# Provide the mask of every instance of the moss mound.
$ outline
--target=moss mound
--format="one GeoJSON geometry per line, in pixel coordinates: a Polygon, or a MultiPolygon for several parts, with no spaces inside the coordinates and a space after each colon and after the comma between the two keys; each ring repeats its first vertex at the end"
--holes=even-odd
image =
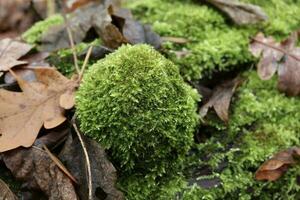
{"type": "MultiPolygon", "coordinates": [[[[198,120],[196,108],[197,93],[186,84],[180,76],[177,67],[171,62],[166,59],[152,48],[146,45],[139,45],[133,46],[127,45],[120,48],[115,52],[93,65],[84,77],[83,82],[77,93],[76,102],[78,116],[81,122],[82,131],[95,139],[111,151],[111,156],[114,164],[120,169],[123,175],[142,178],[155,181],[167,173],[176,173],[181,167],[185,156],[193,142],[193,133],[198,120]]],[[[154,185],[147,181],[146,185],[154,185]]]]}
{"type": "Polygon", "coordinates": [[[212,73],[220,71],[228,71],[234,69],[241,69],[247,64],[254,61],[248,50],[249,37],[254,35],[259,31],[276,36],[278,39],[287,36],[292,30],[296,30],[300,25],[300,18],[298,14],[300,11],[300,2],[291,0],[248,0],[244,2],[256,3],[261,6],[267,13],[270,19],[268,22],[255,26],[239,27],[235,26],[218,11],[211,6],[203,4],[199,1],[185,0],[145,0],[141,1],[131,0],[126,5],[134,11],[134,16],[142,20],[143,22],[152,24],[155,31],[163,36],[169,36],[182,37],[188,39],[188,43],[182,45],[167,43],[163,46],[167,49],[167,56],[174,62],[180,66],[181,74],[187,79],[196,79],[209,77],[212,73]],[[173,51],[181,51],[185,49],[191,53],[183,58],[177,58],[173,51]]]}
{"type": "MultiPolygon", "coordinates": [[[[276,77],[269,81],[261,81],[255,72],[247,73],[248,79],[239,90],[233,104],[231,105],[232,109],[231,119],[228,127],[220,126],[216,127],[220,131],[216,131],[211,139],[205,143],[199,146],[200,151],[197,158],[196,166],[210,166],[213,172],[210,178],[218,178],[221,182],[221,186],[207,190],[196,186],[185,193],[185,199],[200,199],[196,197],[202,196],[205,199],[267,199],[300,199],[300,187],[297,183],[297,176],[300,172],[300,167],[296,166],[290,169],[289,172],[276,182],[269,182],[255,181],[254,174],[261,164],[277,152],[300,144],[300,135],[299,131],[300,127],[299,119],[300,115],[299,111],[300,105],[299,97],[287,97],[283,94],[278,92],[276,85],[276,77]],[[206,159],[202,158],[204,154],[206,159]]],[[[204,176],[197,178],[202,179],[208,179],[204,176]]]]}

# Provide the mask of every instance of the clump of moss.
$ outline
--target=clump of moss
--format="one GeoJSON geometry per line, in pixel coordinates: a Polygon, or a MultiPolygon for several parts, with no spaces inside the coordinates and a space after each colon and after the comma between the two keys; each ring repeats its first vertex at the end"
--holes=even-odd
{"type": "Polygon", "coordinates": [[[186,0],[187,1],[177,0],[143,0],[145,1],[130,0],[126,5],[134,11],[135,16],[144,22],[152,24],[155,31],[163,36],[168,36],[183,37],[190,41],[186,44],[174,44],[166,43],[164,46],[167,51],[167,56],[174,62],[180,66],[181,74],[187,79],[196,79],[209,77],[212,73],[220,71],[228,71],[234,69],[240,69],[247,64],[254,61],[248,50],[249,38],[259,31],[273,35],[279,39],[286,36],[292,31],[300,27],[300,20],[298,14],[300,11],[300,2],[291,0],[275,0],[269,1],[247,0],[251,3],[256,3],[262,6],[266,11],[269,16],[269,22],[254,26],[236,27],[218,11],[209,5],[202,4],[198,1],[186,0]],[[190,51],[190,54],[183,58],[177,58],[173,51],[180,51],[183,49],[190,51]]]}
{"type": "Polygon", "coordinates": [[[28,30],[24,33],[23,33],[22,37],[27,43],[32,44],[37,44],[41,38],[43,34],[44,33],[52,26],[60,24],[64,23],[63,22],[63,18],[62,16],[57,14],[58,15],[55,15],[51,16],[44,20],[36,23],[28,30]]]}
{"type": "MultiPolygon", "coordinates": [[[[199,98],[197,93],[183,81],[179,74],[178,68],[148,45],[139,45],[133,46],[127,45],[121,47],[115,52],[109,55],[92,66],[85,75],[76,97],[77,113],[81,123],[81,129],[87,135],[97,140],[110,151],[113,163],[119,168],[124,180],[123,183],[127,182],[130,177],[139,182],[146,182],[139,187],[148,186],[157,191],[160,181],[164,175],[177,173],[180,169],[187,153],[193,142],[193,133],[198,121],[196,110],[196,102],[199,98]]],[[[131,186],[137,190],[126,191],[132,195],[142,189],[137,189],[132,180],[130,184],[122,186],[127,188],[131,186]]]]}
{"type": "Polygon", "coordinates": [[[277,82],[275,76],[272,80],[266,81],[261,81],[255,72],[247,73],[248,79],[239,90],[233,102],[231,117],[228,127],[223,127],[222,131],[216,131],[211,139],[205,143],[200,145],[199,155],[206,155],[206,159],[200,159],[200,165],[209,165],[213,170],[213,175],[221,180],[221,186],[207,190],[199,187],[194,187],[184,194],[187,199],[194,199],[191,197],[201,196],[205,199],[283,199],[300,199],[300,187],[297,183],[296,177],[300,174],[300,167],[296,166],[292,168],[280,179],[274,182],[268,182],[258,181],[254,179],[254,174],[261,164],[276,153],[291,147],[300,145],[300,136],[299,132],[300,126],[299,120],[300,115],[299,111],[300,105],[299,97],[287,97],[283,94],[278,92],[276,86],[277,82]],[[219,170],[220,165],[225,165],[224,170],[219,170]]]}

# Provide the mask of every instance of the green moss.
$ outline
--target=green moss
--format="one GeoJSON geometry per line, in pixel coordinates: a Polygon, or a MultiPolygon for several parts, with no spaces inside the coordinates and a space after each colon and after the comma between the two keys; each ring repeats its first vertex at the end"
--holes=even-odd
{"type": "Polygon", "coordinates": [[[278,92],[276,86],[277,82],[276,77],[268,81],[261,81],[255,72],[247,73],[248,79],[238,91],[232,105],[232,111],[228,127],[224,127],[224,131],[215,132],[212,138],[207,142],[199,146],[200,152],[198,155],[205,154],[209,157],[209,160],[200,159],[200,165],[208,165],[212,167],[215,175],[221,179],[222,183],[220,187],[207,190],[196,187],[185,193],[186,197],[198,195],[206,197],[202,199],[271,199],[300,199],[300,186],[297,185],[296,178],[300,171],[300,167],[296,166],[276,182],[269,182],[255,181],[254,174],[261,164],[273,155],[278,152],[294,146],[299,146],[300,142],[299,132],[300,126],[299,120],[300,115],[299,111],[300,107],[299,97],[287,97],[283,94],[278,92]],[[219,173],[218,167],[221,163],[226,164],[226,168],[219,173]],[[216,145],[218,140],[220,144],[216,145]]]}
{"type": "Polygon", "coordinates": [[[28,30],[24,33],[23,33],[22,37],[27,43],[32,44],[37,44],[41,38],[42,34],[46,32],[50,27],[55,25],[62,24],[63,22],[63,17],[60,15],[54,15],[42,21],[36,23],[28,30]]]}
{"type": "Polygon", "coordinates": [[[244,65],[254,61],[248,50],[249,37],[255,35],[256,32],[261,31],[273,35],[279,39],[286,36],[292,31],[300,27],[300,20],[298,14],[300,11],[300,2],[289,0],[275,0],[269,1],[249,0],[249,2],[256,3],[262,6],[266,11],[271,21],[255,26],[241,27],[237,27],[230,23],[220,12],[208,5],[201,4],[199,1],[194,1],[188,0],[184,1],[180,0],[145,0],[141,1],[131,0],[126,5],[132,9],[136,17],[147,23],[152,24],[155,31],[163,36],[183,37],[189,40],[188,44],[178,45],[168,43],[163,46],[167,49],[167,56],[181,67],[181,74],[187,79],[197,79],[209,76],[214,72],[219,71],[228,71],[234,69],[241,69],[244,65]],[[183,58],[178,58],[174,55],[174,51],[179,51],[186,48],[191,54],[183,58]]]}
{"type": "Polygon", "coordinates": [[[180,76],[178,69],[174,64],[166,59],[152,48],[146,45],[139,45],[133,46],[125,45],[92,66],[85,76],[76,96],[77,114],[81,124],[81,129],[84,133],[98,141],[110,151],[113,162],[117,167],[122,175],[125,184],[121,184],[129,197],[138,195],[139,190],[149,190],[143,193],[143,198],[136,199],[147,199],[160,189],[162,179],[177,173],[181,168],[186,154],[192,145],[194,129],[199,120],[196,111],[196,101],[199,97],[197,93],[186,84],[180,76]]]}

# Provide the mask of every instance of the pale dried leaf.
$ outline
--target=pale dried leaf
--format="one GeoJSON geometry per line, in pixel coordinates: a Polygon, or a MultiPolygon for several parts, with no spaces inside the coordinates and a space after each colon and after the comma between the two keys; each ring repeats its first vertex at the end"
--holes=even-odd
{"type": "Polygon", "coordinates": [[[74,88],[77,87],[77,83],[62,76],[59,72],[52,68],[43,68],[39,69],[34,69],[38,82],[27,82],[17,77],[16,77],[19,85],[23,92],[14,92],[1,89],[0,92],[0,131],[1,135],[0,140],[0,152],[10,150],[21,146],[28,147],[33,144],[38,134],[40,129],[43,125],[47,129],[53,128],[63,123],[66,119],[64,115],[65,110],[59,105],[60,96],[67,91],[74,91],[74,88]]]}
{"type": "Polygon", "coordinates": [[[7,38],[0,41],[0,71],[6,71],[15,66],[28,63],[26,62],[28,61],[18,61],[18,59],[26,54],[33,48],[31,45],[23,43],[7,38]]]}
{"type": "Polygon", "coordinates": [[[266,38],[263,34],[259,34],[254,38],[250,46],[250,50],[254,56],[258,57],[261,56],[260,60],[257,67],[259,77],[263,80],[269,79],[274,75],[277,70],[278,74],[278,89],[283,92],[291,96],[295,96],[300,94],[300,48],[296,46],[298,39],[298,32],[293,32],[290,37],[280,43],[275,42],[275,40],[271,37],[266,38]]]}

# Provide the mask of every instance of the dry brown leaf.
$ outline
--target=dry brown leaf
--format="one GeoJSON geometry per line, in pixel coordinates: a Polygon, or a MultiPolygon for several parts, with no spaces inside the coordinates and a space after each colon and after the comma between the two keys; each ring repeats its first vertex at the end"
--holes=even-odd
{"type": "Polygon", "coordinates": [[[44,144],[43,147],[46,152],[51,159],[63,173],[67,176],[75,183],[77,183],[76,179],[72,176],[72,175],[59,159],[53,154],[50,151],[44,144]]]}
{"type": "Polygon", "coordinates": [[[32,24],[38,20],[47,16],[47,0],[1,0],[0,3],[0,32],[14,30],[12,31],[22,32],[29,28],[32,24]]]}
{"type": "MultiPolygon", "coordinates": [[[[38,82],[28,82],[16,77],[17,80],[22,92],[14,92],[1,89],[0,94],[0,152],[10,150],[21,146],[28,147],[33,144],[38,134],[40,129],[43,125],[47,129],[53,128],[63,123],[66,119],[64,115],[65,110],[60,103],[60,96],[67,92],[74,93],[77,86],[77,82],[68,79],[52,68],[38,68],[34,70],[38,82]]],[[[67,106],[71,107],[71,103],[67,106]]]]}
{"type": "Polygon", "coordinates": [[[26,54],[33,48],[31,45],[23,43],[7,38],[0,41],[0,71],[6,71],[15,66],[22,64],[26,64],[28,62],[26,61],[19,61],[18,59],[26,54]]]}
{"type": "Polygon", "coordinates": [[[259,77],[263,80],[269,80],[278,70],[278,89],[283,92],[289,95],[295,96],[300,94],[300,48],[297,46],[298,36],[297,32],[293,32],[290,37],[280,43],[276,42],[272,37],[265,37],[261,32],[255,37],[250,45],[250,50],[255,57],[261,57],[257,67],[259,77]]]}
{"type": "Polygon", "coordinates": [[[17,200],[17,198],[14,194],[10,189],[6,183],[2,180],[0,178],[0,199],[7,200],[17,200]]]}
{"type": "Polygon", "coordinates": [[[300,156],[300,148],[296,147],[294,147],[280,152],[274,155],[273,157],[262,164],[255,174],[256,181],[257,180],[262,180],[275,181],[281,177],[288,169],[291,165],[296,163],[296,160],[293,158],[296,156],[300,156]]]}
{"type": "MultiPolygon", "coordinates": [[[[115,48],[117,44],[111,44],[112,39],[119,45],[126,42],[122,35],[116,27],[112,27],[111,21],[112,21],[111,17],[109,14],[107,7],[100,3],[92,3],[88,4],[73,12],[68,20],[68,22],[75,44],[80,43],[85,37],[88,31],[92,28],[99,34],[105,45],[109,47],[115,48]]],[[[68,47],[70,46],[69,37],[66,29],[64,24],[55,26],[54,26],[46,32],[43,36],[41,40],[41,44],[40,48],[43,50],[50,51],[68,47]]]]}
{"type": "MultiPolygon", "coordinates": [[[[91,164],[92,182],[92,189],[93,199],[104,199],[123,200],[124,196],[121,191],[118,190],[116,186],[117,174],[116,170],[112,164],[108,159],[104,149],[95,141],[90,139],[83,136],[83,140],[86,145],[91,164]],[[98,196],[96,191],[101,188],[104,195],[102,196],[98,196]]],[[[71,134],[65,144],[63,149],[59,156],[59,158],[63,161],[70,171],[76,178],[81,186],[78,191],[79,196],[84,200],[88,199],[88,185],[86,169],[86,163],[82,148],[78,138],[73,138],[71,134]],[[76,163],[76,165],[73,164],[76,163]]]]}
{"type": "Polygon", "coordinates": [[[240,77],[238,77],[234,79],[226,82],[214,88],[211,96],[208,102],[203,105],[200,109],[200,116],[202,117],[206,116],[207,112],[210,107],[213,107],[220,119],[227,123],[229,119],[228,114],[231,99],[237,87],[241,84],[242,80],[240,77]]]}
{"type": "MultiPolygon", "coordinates": [[[[20,148],[9,151],[2,154],[3,161],[7,167],[12,173],[16,178],[24,182],[23,187],[32,190],[37,190],[42,191],[46,196],[47,194],[49,200],[77,200],[78,198],[71,180],[61,171],[49,156],[46,152],[41,149],[42,142],[37,139],[34,147],[28,148],[20,148]]],[[[47,135],[43,137],[43,141],[47,141],[47,135]]]]}
{"type": "Polygon", "coordinates": [[[263,33],[258,33],[255,38],[254,42],[253,41],[250,45],[250,50],[252,54],[256,57],[260,57],[261,55],[261,58],[257,66],[257,70],[259,77],[263,80],[267,80],[271,78],[275,73],[277,71],[278,65],[279,60],[283,57],[283,53],[279,51],[275,51],[271,48],[261,43],[255,41],[260,41],[262,42],[273,46],[279,48],[280,44],[276,42],[274,38],[270,37],[265,37],[263,33]]]}
{"type": "Polygon", "coordinates": [[[239,25],[252,24],[267,20],[268,18],[264,11],[258,6],[250,4],[242,3],[236,0],[205,0],[210,3],[222,11],[230,17],[233,21],[234,22],[239,25]]]}
{"type": "MultiPolygon", "coordinates": [[[[94,2],[81,7],[73,12],[68,20],[70,29],[72,33],[75,43],[79,43],[85,38],[88,31],[92,29],[96,31],[96,32],[102,40],[105,46],[114,49],[125,43],[137,44],[138,43],[146,43],[158,48],[160,47],[161,41],[159,36],[151,30],[150,26],[142,24],[134,19],[130,11],[126,9],[120,9],[113,3],[116,1],[107,0],[100,3],[94,2]]],[[[64,25],[59,25],[53,27],[42,36],[40,49],[48,51],[51,51],[63,48],[70,47],[69,38],[64,25]]]]}

